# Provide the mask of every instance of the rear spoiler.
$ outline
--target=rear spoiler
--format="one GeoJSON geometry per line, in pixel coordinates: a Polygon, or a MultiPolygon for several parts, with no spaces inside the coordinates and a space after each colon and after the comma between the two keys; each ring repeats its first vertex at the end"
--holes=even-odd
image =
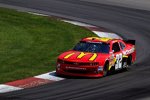
{"type": "Polygon", "coordinates": [[[124,42],[130,44],[135,45],[135,42],[137,41],[133,40],[124,40],[124,42]]]}

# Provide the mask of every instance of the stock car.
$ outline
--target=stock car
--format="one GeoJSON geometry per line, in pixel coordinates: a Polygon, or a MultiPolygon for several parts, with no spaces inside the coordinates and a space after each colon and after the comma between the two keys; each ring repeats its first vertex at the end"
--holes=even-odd
{"type": "Polygon", "coordinates": [[[136,59],[135,40],[128,40],[116,39],[101,37],[88,37],[80,40],[80,42],[76,44],[74,48],[63,53],[58,56],[56,68],[56,74],[58,75],[73,76],[92,77],[102,77],[107,75],[116,71],[119,71],[123,69],[128,69],[129,66],[134,63],[136,59]]]}

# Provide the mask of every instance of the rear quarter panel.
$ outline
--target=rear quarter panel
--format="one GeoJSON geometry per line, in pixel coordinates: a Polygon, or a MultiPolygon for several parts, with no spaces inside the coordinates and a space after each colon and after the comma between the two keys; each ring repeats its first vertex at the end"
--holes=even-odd
{"type": "Polygon", "coordinates": [[[126,44],[127,48],[126,49],[127,56],[130,56],[131,54],[132,58],[132,62],[135,62],[136,58],[136,52],[135,45],[130,44],[126,44]]]}

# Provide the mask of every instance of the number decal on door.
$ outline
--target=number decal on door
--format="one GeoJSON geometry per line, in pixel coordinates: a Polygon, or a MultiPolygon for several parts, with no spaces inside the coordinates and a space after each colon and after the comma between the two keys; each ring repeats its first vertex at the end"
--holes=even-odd
{"type": "Polygon", "coordinates": [[[122,68],[122,53],[116,55],[116,59],[115,70],[122,68]]]}

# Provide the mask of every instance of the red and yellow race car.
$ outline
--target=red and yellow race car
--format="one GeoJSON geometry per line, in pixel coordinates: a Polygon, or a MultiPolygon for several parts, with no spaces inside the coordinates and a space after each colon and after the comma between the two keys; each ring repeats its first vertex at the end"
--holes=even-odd
{"type": "Polygon", "coordinates": [[[100,77],[105,76],[115,71],[123,69],[127,69],[129,65],[130,65],[135,62],[136,58],[135,41],[136,40],[126,40],[106,38],[92,37],[86,37],[88,38],[83,38],[73,49],[65,52],[60,55],[57,60],[56,73],[58,75],[76,76],[91,77],[100,77]]]}

